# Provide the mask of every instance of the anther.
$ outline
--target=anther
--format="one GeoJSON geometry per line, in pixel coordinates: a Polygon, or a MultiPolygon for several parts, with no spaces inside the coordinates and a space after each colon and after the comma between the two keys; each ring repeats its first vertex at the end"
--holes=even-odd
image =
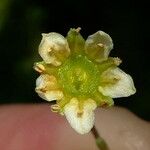
{"type": "Polygon", "coordinates": [[[37,71],[37,72],[42,73],[46,70],[45,69],[44,65],[40,64],[41,63],[36,63],[33,68],[37,71]]]}
{"type": "Polygon", "coordinates": [[[78,28],[74,30],[78,33],[79,33],[81,29],[81,27],[78,27],[78,28]]]}
{"type": "Polygon", "coordinates": [[[122,60],[120,58],[116,57],[114,58],[113,59],[115,64],[118,66],[122,63],[122,60]]]}
{"type": "Polygon", "coordinates": [[[100,43],[98,44],[97,45],[103,48],[104,46],[104,44],[100,43]]]}
{"type": "Polygon", "coordinates": [[[77,113],[77,117],[80,118],[82,117],[83,113],[83,111],[78,111],[77,113]]]}
{"type": "Polygon", "coordinates": [[[53,104],[55,105],[51,105],[51,111],[54,112],[58,112],[60,110],[60,106],[57,104],[53,104]]]}

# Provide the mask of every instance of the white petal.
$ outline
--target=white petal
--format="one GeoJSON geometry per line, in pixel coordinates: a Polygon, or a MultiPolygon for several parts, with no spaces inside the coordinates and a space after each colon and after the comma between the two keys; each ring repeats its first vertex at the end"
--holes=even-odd
{"type": "Polygon", "coordinates": [[[94,34],[89,36],[86,41],[85,44],[85,52],[92,58],[96,59],[96,61],[100,61],[99,62],[103,60],[107,59],[108,56],[110,52],[113,47],[113,43],[111,37],[106,33],[102,31],[99,31],[95,33],[94,34]]]}
{"type": "Polygon", "coordinates": [[[102,74],[101,78],[105,78],[107,80],[117,79],[118,80],[114,83],[109,84],[109,83],[104,86],[99,86],[99,90],[103,95],[113,97],[111,98],[127,97],[131,95],[135,94],[136,90],[134,86],[133,80],[131,76],[122,71],[121,69],[117,68],[112,68],[114,69],[110,69],[106,71],[102,74]]]}
{"type": "Polygon", "coordinates": [[[36,81],[36,87],[35,91],[37,92],[40,97],[48,101],[57,100],[58,100],[62,99],[63,95],[63,92],[58,89],[57,81],[55,77],[53,76],[51,76],[47,74],[43,74],[39,76],[36,81]]]}
{"type": "Polygon", "coordinates": [[[52,64],[56,66],[57,66],[61,65],[62,61],[68,57],[70,53],[70,51],[67,40],[60,34],[53,32],[46,34],[42,34],[43,37],[41,42],[39,46],[39,53],[40,55],[47,64],[52,64]]]}
{"type": "Polygon", "coordinates": [[[94,100],[90,99],[86,100],[85,101],[83,104],[83,110],[79,109],[79,101],[75,98],[73,98],[64,108],[64,113],[66,117],[72,128],[76,130],[78,133],[83,134],[88,133],[92,128],[94,124],[94,109],[96,108],[96,104],[94,100]]]}

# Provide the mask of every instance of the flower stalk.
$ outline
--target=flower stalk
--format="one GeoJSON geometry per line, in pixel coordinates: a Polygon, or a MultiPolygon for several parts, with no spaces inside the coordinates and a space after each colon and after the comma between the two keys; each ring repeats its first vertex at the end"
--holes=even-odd
{"type": "Polygon", "coordinates": [[[109,150],[108,146],[104,139],[100,136],[95,126],[93,126],[92,130],[91,128],[91,133],[92,133],[95,139],[96,144],[99,149],[100,150],[109,150]]]}

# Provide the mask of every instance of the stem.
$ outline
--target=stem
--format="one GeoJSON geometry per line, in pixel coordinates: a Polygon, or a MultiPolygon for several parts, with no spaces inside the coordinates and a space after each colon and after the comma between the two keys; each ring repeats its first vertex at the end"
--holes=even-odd
{"type": "Polygon", "coordinates": [[[100,150],[109,150],[109,149],[106,142],[105,141],[102,137],[101,138],[96,128],[94,127],[96,126],[94,126],[91,131],[95,139],[96,144],[99,149],[100,150]]]}

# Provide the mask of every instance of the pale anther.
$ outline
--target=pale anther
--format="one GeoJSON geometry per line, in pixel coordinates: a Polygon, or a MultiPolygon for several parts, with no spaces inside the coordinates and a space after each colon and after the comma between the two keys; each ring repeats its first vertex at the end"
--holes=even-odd
{"type": "Polygon", "coordinates": [[[116,57],[113,58],[115,64],[118,66],[122,63],[122,60],[120,58],[116,57]]]}
{"type": "Polygon", "coordinates": [[[97,46],[104,47],[104,44],[100,43],[96,45],[99,45],[97,46]]]}
{"type": "Polygon", "coordinates": [[[81,27],[77,27],[79,28],[75,29],[77,33],[79,33],[81,29],[81,27]]]}
{"type": "Polygon", "coordinates": [[[51,105],[51,111],[54,112],[58,112],[60,110],[60,106],[57,104],[53,104],[55,105],[51,105]]]}
{"type": "Polygon", "coordinates": [[[34,67],[33,67],[37,72],[42,73],[45,71],[45,67],[41,64],[40,63],[36,63],[34,67]]]}

